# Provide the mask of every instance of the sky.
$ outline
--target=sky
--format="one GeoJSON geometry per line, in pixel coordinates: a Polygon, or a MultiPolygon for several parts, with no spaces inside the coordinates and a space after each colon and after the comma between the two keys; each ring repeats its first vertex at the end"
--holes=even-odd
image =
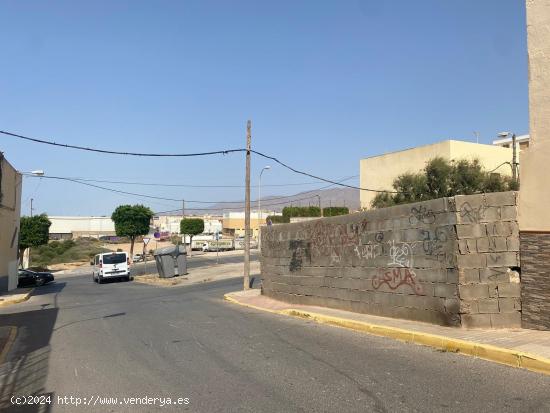
{"type": "MultiPolygon", "coordinates": [[[[0,1],[0,130],[63,143],[122,151],[176,153],[211,151],[245,147],[247,119],[252,119],[252,147],[306,172],[336,180],[358,175],[360,158],[449,139],[476,141],[490,143],[501,130],[528,133],[528,99],[525,6],[522,0],[442,0],[237,1],[0,1]]],[[[197,158],[138,158],[90,153],[29,143],[0,134],[0,150],[19,171],[44,170],[47,175],[145,183],[240,186],[244,184],[244,153],[197,158]]],[[[55,215],[110,215],[117,205],[142,203],[157,211],[179,208],[181,202],[147,199],[107,192],[75,183],[25,177],[21,213],[30,213],[30,197],[34,200],[34,212],[55,215]]],[[[160,197],[189,200],[185,208],[207,207],[190,201],[244,200],[243,187],[213,188],[169,187],[98,183],[107,187],[160,197]]],[[[262,196],[286,195],[327,185],[293,173],[267,160],[252,157],[251,182],[256,186],[262,167],[271,166],[262,176],[262,196]]],[[[345,182],[358,186],[358,177],[345,182]]],[[[257,197],[257,187],[252,188],[252,199],[257,197]]]]}

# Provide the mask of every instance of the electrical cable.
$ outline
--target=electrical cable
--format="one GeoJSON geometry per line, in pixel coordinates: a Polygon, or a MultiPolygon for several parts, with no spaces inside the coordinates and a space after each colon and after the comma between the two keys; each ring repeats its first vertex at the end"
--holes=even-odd
{"type": "MultiPolygon", "coordinates": [[[[248,150],[243,148],[207,152],[180,154],[137,153],[135,152],[125,152],[92,148],[59,143],[42,139],[28,137],[10,132],[0,130],[0,134],[3,134],[32,142],[45,144],[55,146],[107,154],[147,157],[186,157],[203,156],[219,154],[226,154],[240,152],[244,152],[248,153],[248,150]]],[[[391,193],[396,194],[405,192],[385,190],[378,190],[366,188],[340,183],[336,181],[320,177],[294,168],[274,157],[251,149],[249,153],[252,153],[275,162],[287,169],[295,173],[310,177],[327,183],[359,190],[380,193],[391,193]]]]}

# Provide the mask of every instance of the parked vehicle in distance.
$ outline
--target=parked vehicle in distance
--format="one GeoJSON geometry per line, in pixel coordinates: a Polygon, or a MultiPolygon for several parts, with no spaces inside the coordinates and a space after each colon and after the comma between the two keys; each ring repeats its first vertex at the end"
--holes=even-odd
{"type": "Polygon", "coordinates": [[[129,257],[126,252],[112,252],[108,253],[96,254],[91,264],[93,266],[92,275],[94,281],[100,284],[106,279],[119,278],[123,278],[128,282],[130,279],[130,266],[129,257]]]}
{"type": "Polygon", "coordinates": [[[37,272],[25,269],[20,269],[18,273],[18,288],[25,287],[41,286],[53,281],[54,281],[54,277],[52,273],[48,272],[37,272]]]}
{"type": "Polygon", "coordinates": [[[142,254],[135,254],[133,257],[132,262],[140,262],[144,260],[144,255],[142,254]]]}

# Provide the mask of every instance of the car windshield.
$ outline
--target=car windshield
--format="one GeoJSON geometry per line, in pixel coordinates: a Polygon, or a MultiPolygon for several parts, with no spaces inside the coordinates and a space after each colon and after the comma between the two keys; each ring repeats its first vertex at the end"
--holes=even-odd
{"type": "Polygon", "coordinates": [[[111,254],[107,255],[104,255],[102,261],[103,259],[103,264],[117,264],[126,262],[126,254],[111,254]]]}

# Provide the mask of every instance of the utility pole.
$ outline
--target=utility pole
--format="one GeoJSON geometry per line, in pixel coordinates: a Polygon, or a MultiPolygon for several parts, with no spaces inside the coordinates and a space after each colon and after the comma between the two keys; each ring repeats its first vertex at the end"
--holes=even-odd
{"type": "Polygon", "coordinates": [[[251,122],[249,119],[247,123],[246,144],[246,163],[245,186],[245,229],[244,262],[244,276],[243,285],[244,290],[248,290],[250,287],[250,172],[251,128],[251,122]]]}
{"type": "Polygon", "coordinates": [[[516,161],[517,157],[516,150],[516,135],[514,132],[512,135],[513,159],[512,160],[512,177],[515,184],[517,181],[517,166],[516,161]]]}
{"type": "Polygon", "coordinates": [[[185,202],[182,198],[182,219],[184,218],[185,212],[185,202]]]}
{"type": "Polygon", "coordinates": [[[30,216],[33,217],[33,198],[31,198],[30,201],[30,216]]]}

